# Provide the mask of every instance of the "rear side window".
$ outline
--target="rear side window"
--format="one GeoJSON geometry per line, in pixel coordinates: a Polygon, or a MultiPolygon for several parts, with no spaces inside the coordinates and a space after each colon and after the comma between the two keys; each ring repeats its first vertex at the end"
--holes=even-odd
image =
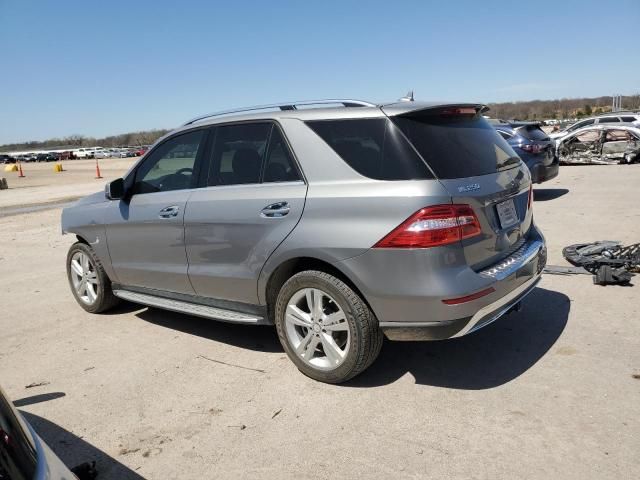
{"type": "Polygon", "coordinates": [[[369,178],[380,180],[396,180],[429,179],[434,177],[425,164],[406,141],[396,127],[386,118],[366,119],[328,120],[306,122],[308,126],[326,142],[348,165],[360,174],[369,178]]]}
{"type": "Polygon", "coordinates": [[[270,123],[256,123],[254,124],[243,124],[220,126],[216,130],[211,166],[208,179],[208,185],[230,185],[260,183],[260,178],[263,158],[272,126],[270,123]]]}
{"type": "Polygon", "coordinates": [[[620,121],[621,120],[617,117],[603,117],[601,118],[600,118],[598,123],[619,123],[620,121]]]}
{"type": "Polygon", "coordinates": [[[536,126],[524,126],[526,127],[521,127],[517,130],[522,136],[530,140],[539,141],[546,141],[550,139],[543,130],[536,126]]]}
{"type": "Polygon", "coordinates": [[[278,127],[273,126],[269,144],[263,178],[263,182],[283,182],[301,180],[294,163],[286,143],[278,127]]]}
{"type": "Polygon", "coordinates": [[[438,178],[447,179],[491,174],[518,165],[521,160],[509,145],[481,115],[456,114],[450,115],[446,109],[431,109],[426,111],[395,117],[394,121],[404,133],[434,172],[438,178]]]}
{"type": "Polygon", "coordinates": [[[635,117],[631,116],[624,116],[622,117],[621,118],[622,122],[635,122],[637,119],[635,117]]]}

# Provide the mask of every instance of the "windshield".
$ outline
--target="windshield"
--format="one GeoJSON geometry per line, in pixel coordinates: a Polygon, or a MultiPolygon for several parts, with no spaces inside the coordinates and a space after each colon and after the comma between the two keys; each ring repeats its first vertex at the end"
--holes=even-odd
{"type": "Polygon", "coordinates": [[[37,459],[32,439],[24,422],[0,389],[0,480],[29,480],[33,478],[36,470],[37,459]]]}
{"type": "Polygon", "coordinates": [[[520,163],[520,159],[510,146],[480,114],[450,113],[453,111],[466,109],[448,109],[431,109],[392,118],[434,172],[438,178],[447,179],[485,175],[513,167],[520,163]]]}

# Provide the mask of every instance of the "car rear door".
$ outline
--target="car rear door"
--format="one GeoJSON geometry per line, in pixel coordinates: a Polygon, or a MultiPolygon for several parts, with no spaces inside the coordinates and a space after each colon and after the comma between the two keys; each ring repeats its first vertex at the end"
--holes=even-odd
{"type": "Polygon", "coordinates": [[[279,126],[272,122],[257,122],[217,126],[212,133],[213,139],[206,182],[203,188],[194,191],[189,200],[185,217],[185,237],[189,266],[189,278],[197,295],[220,300],[251,304],[258,304],[257,283],[259,274],[268,257],[296,226],[303,212],[307,188],[288,143],[279,126]]]}
{"type": "Polygon", "coordinates": [[[188,266],[184,240],[184,216],[188,198],[192,194],[205,148],[208,131],[204,129],[198,129],[169,138],[157,146],[132,173],[132,193],[125,199],[110,202],[105,217],[107,239],[112,265],[119,283],[125,285],[186,294],[194,294],[187,273],[188,266]]]}

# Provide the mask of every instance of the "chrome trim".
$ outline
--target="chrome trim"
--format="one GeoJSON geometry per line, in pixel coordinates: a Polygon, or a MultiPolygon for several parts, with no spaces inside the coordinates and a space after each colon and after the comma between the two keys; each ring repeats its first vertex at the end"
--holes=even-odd
{"type": "Polygon", "coordinates": [[[161,297],[125,290],[116,289],[112,293],[118,297],[132,302],[182,313],[233,323],[256,324],[260,324],[264,323],[264,318],[258,315],[243,313],[205,305],[197,304],[161,297]]]}
{"type": "Polygon", "coordinates": [[[533,277],[515,289],[496,301],[482,308],[476,313],[462,330],[455,334],[452,338],[460,337],[477,330],[493,322],[506,313],[512,307],[521,300],[533,290],[542,277],[540,273],[533,277]],[[483,322],[479,325],[477,324],[483,322]]]}
{"type": "Polygon", "coordinates": [[[478,273],[482,277],[498,281],[503,280],[518,270],[537,256],[540,250],[544,247],[544,243],[539,240],[534,240],[533,242],[527,243],[522,246],[509,256],[498,263],[478,273]]]}
{"type": "Polygon", "coordinates": [[[278,109],[282,111],[291,110],[295,110],[300,106],[324,105],[331,104],[341,104],[345,107],[376,107],[377,105],[373,103],[365,101],[350,99],[325,99],[321,100],[312,100],[289,102],[275,104],[261,105],[249,107],[245,107],[215,112],[199,116],[192,119],[183,124],[183,127],[211,117],[220,116],[247,112],[273,109],[278,109]]]}

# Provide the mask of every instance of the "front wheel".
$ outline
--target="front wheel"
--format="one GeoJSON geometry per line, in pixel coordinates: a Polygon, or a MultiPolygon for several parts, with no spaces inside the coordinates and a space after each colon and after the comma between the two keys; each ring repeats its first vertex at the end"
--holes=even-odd
{"type": "Polygon", "coordinates": [[[280,341],[287,354],[302,373],[316,380],[328,383],[341,383],[353,378],[371,365],[379,353],[382,345],[383,337],[376,318],[362,298],[349,286],[341,280],[327,273],[319,271],[303,271],[291,277],[282,287],[277,298],[275,312],[275,321],[280,341]]]}
{"type": "Polygon", "coordinates": [[[110,281],[98,257],[90,246],[81,242],[77,242],[70,247],[67,257],[67,273],[70,286],[75,299],[82,308],[91,313],[101,313],[115,306],[120,300],[113,295],[110,281]]]}

